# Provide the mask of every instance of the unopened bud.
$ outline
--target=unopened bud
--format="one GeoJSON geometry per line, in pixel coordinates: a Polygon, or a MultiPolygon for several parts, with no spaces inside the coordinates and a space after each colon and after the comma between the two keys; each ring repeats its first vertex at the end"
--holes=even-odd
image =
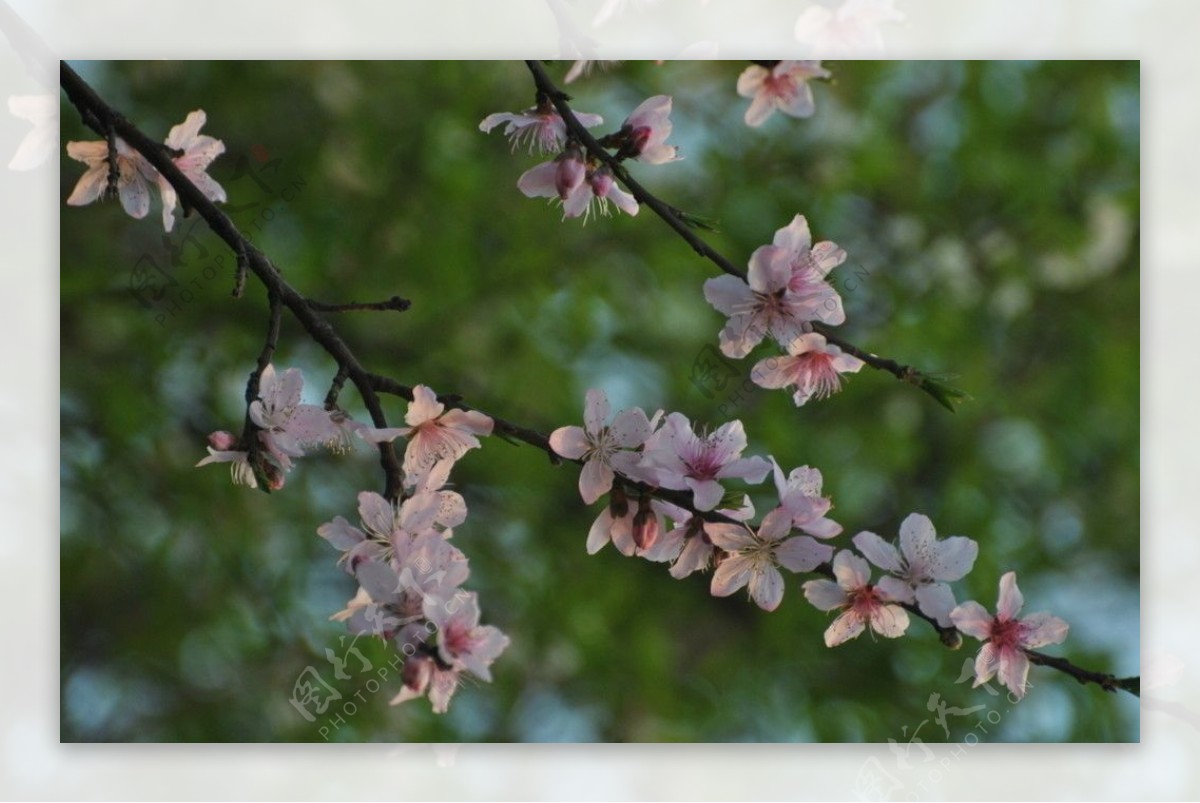
{"type": "Polygon", "coordinates": [[[208,435],[207,439],[210,446],[217,451],[232,451],[237,444],[237,438],[229,432],[225,431],[216,431],[208,435]]]}
{"type": "Polygon", "coordinates": [[[586,168],[580,151],[576,146],[571,146],[558,157],[555,178],[555,187],[560,199],[566,200],[570,194],[582,184],[586,175],[586,168]]]}
{"type": "Polygon", "coordinates": [[[953,628],[940,630],[940,639],[945,646],[953,650],[959,649],[963,643],[962,635],[957,629],[953,628]]]}
{"type": "Polygon", "coordinates": [[[632,535],[636,546],[643,551],[651,548],[657,540],[660,528],[657,516],[648,502],[642,502],[637,513],[634,518],[632,535]]]}
{"type": "Polygon", "coordinates": [[[614,178],[611,169],[606,165],[594,171],[589,178],[589,182],[596,197],[601,198],[605,198],[613,186],[614,178]]]}
{"type": "Polygon", "coordinates": [[[273,464],[265,461],[263,463],[263,473],[266,479],[266,484],[270,491],[278,491],[285,485],[285,478],[283,472],[273,464]]]}
{"type": "Polygon", "coordinates": [[[432,658],[422,654],[411,657],[404,662],[401,672],[401,679],[404,684],[418,694],[422,694],[426,691],[432,676],[434,667],[432,658]]]}

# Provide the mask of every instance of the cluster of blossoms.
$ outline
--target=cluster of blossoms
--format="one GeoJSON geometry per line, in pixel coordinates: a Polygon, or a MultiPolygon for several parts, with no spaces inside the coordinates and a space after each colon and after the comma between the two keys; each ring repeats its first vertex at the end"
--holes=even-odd
{"type": "MultiPolygon", "coordinates": [[[[488,132],[503,124],[514,149],[523,145],[545,154],[557,154],[554,159],[537,165],[519,176],[517,187],[528,197],[546,197],[562,204],[564,218],[582,217],[586,220],[594,206],[600,214],[609,215],[609,202],[628,215],[636,215],[640,209],[637,201],[617,184],[612,168],[591,154],[569,135],[565,122],[549,100],[542,96],[536,106],[519,113],[496,113],[487,116],[480,124],[481,131],[488,132]]],[[[626,119],[619,130],[600,139],[601,146],[615,149],[614,156],[617,160],[634,159],[652,164],[659,164],[677,159],[677,149],[665,142],[673,127],[669,119],[672,103],[670,96],[660,95],[645,100],[626,119]]],[[[575,113],[575,117],[584,127],[594,127],[604,122],[598,114],[575,113]]]]}
{"type": "MultiPolygon", "coordinates": [[[[150,210],[150,187],[157,187],[162,201],[164,230],[170,232],[173,228],[178,200],[174,188],[145,158],[120,138],[115,137],[115,163],[118,174],[115,184],[121,204],[128,214],[137,219],[145,217],[150,210]]],[[[222,141],[199,133],[206,121],[205,111],[197,110],[190,113],[182,124],[172,127],[164,144],[175,165],[209,200],[220,202],[227,200],[225,190],[207,174],[208,165],[226,149],[222,141]]],[[[68,142],[66,151],[70,157],[87,164],[88,168],[65,203],[75,206],[86,205],[102,197],[110,182],[110,160],[109,145],[106,141],[68,142]]]]}
{"type": "MultiPolygon", "coordinates": [[[[969,574],[978,556],[977,542],[959,535],[940,539],[928,517],[914,512],[902,522],[896,544],[863,530],[846,547],[834,546],[844,527],[831,519],[821,471],[805,465],[786,473],[773,457],[743,456],[748,444],[742,421],[729,421],[709,432],[678,412],[626,410],[613,417],[603,390],[588,390],[582,426],[560,426],[548,439],[554,453],[581,464],[578,492],[588,505],[607,497],[586,538],[587,552],[596,553],[611,541],[621,554],[667,564],[676,579],[712,569],[710,592],[722,598],[745,588],[752,602],[770,612],[782,604],[785,571],[823,575],[802,584],[803,596],[818,610],[837,613],[823,635],[828,648],[853,640],[866,631],[891,639],[906,634],[912,614],[930,620],[944,636],[960,631],[983,642],[975,663],[976,686],[996,676],[1019,698],[1026,693],[1031,649],[1065,640],[1068,624],[1046,612],[1018,618],[1023,603],[1014,572],[1003,575],[995,616],[974,601],[958,604],[951,585],[969,574]],[[729,479],[759,486],[772,475],[775,494],[758,524],[750,494],[726,490],[729,479]]],[[[435,713],[444,713],[464,675],[490,682],[490,666],[510,642],[496,627],[481,625],[478,596],[463,587],[469,576],[467,557],[451,543],[453,531],[468,518],[464,497],[447,486],[452,467],[494,429],[492,419],[474,410],[448,409],[428,386],[415,387],[402,428],[374,428],[354,421],[342,410],[301,403],[303,379],[297,368],[278,373],[269,364],[261,373],[242,438],[223,431],[209,435],[209,455],[198,464],[229,462],[235,483],[278,490],[296,460],[317,446],[343,452],[359,439],[374,444],[406,438],[401,490],[394,500],[366,490],[358,495],[358,526],[339,516],[317,530],[341,555],[339,562],[358,584],[357,592],[334,618],[355,633],[392,641],[405,658],[397,703],[427,696],[435,713]]],[[[831,344],[815,325],[839,325],[846,320],[841,298],[825,277],[846,260],[846,252],[830,241],[814,243],[805,216],[798,215],[751,255],[746,278],[724,275],[704,283],[705,298],[729,319],[719,336],[722,353],[740,360],[770,336],[786,353],[756,362],[750,377],[761,387],[791,389],[797,407],[839,391],[843,374],[859,371],[863,361],[831,344]]],[[[558,199],[566,217],[587,217],[595,204],[604,215],[609,201],[633,216],[638,202],[618,186],[612,168],[573,138],[555,106],[541,95],[536,106],[519,113],[491,114],[479,126],[485,133],[501,126],[514,146],[555,156],[521,175],[517,186],[528,196],[558,199]]],[[[738,93],[753,98],[745,122],[759,126],[775,111],[801,118],[814,113],[809,78],[830,76],[817,62],[787,61],[752,65],[738,80],[738,93]]],[[[640,104],[616,132],[597,140],[616,160],[635,159],[656,164],[679,158],[669,144],[671,98],[660,94],[640,104]]],[[[204,171],[224,145],[199,133],[204,112],[195,112],[172,130],[166,144],[179,168],[210,198],[224,200],[224,192],[204,171]]],[[[117,188],[126,211],[138,218],[148,213],[150,183],[159,184],[168,231],[177,201],[174,191],[138,154],[116,140],[117,188]]],[[[67,151],[90,166],[68,203],[82,204],[98,198],[109,181],[109,147],[103,143],[70,143],[67,151]]],[[[603,123],[598,115],[577,114],[579,122],[589,128],[603,123]]]]}
{"type": "Polygon", "coordinates": [[[772,244],[757,248],[750,257],[746,280],[729,274],[707,280],[704,286],[705,297],[714,308],[729,317],[719,336],[720,350],[727,356],[741,360],[768,335],[785,349],[785,354],[760,360],[751,370],[751,379],[762,388],[794,388],[793,400],[799,407],[811,399],[825,398],[841,389],[842,374],[857,372],[864,364],[862,360],[842,350],[813,329],[813,324],[841,325],[846,319],[841,297],[825,277],[846,260],[846,252],[831,241],[813,242],[806,217],[797,214],[789,225],[776,231],[772,244]]]}
{"type": "Polygon", "coordinates": [[[216,463],[230,463],[233,483],[258,488],[260,478],[266,490],[279,490],[285,484],[285,474],[293,468],[295,460],[315,448],[323,448],[340,453],[351,450],[357,437],[369,431],[368,427],[354,420],[341,409],[301,403],[304,381],[300,369],[290,368],[280,373],[269,363],[261,373],[258,383],[258,396],[249,404],[248,415],[253,425],[252,433],[242,439],[227,431],[216,431],[209,435],[208,455],[196,467],[216,463]],[[246,438],[254,438],[253,450],[246,438]]]}
{"type": "Polygon", "coordinates": [[[405,417],[407,427],[363,430],[360,437],[374,443],[407,437],[403,467],[405,478],[402,496],[394,503],[374,492],[359,493],[360,530],[340,516],[318,528],[318,534],[342,553],[339,563],[359,582],[358,592],[333,619],[346,622],[351,633],[376,636],[392,641],[405,658],[401,675],[403,686],[391,703],[395,704],[427,695],[435,713],[444,713],[464,673],[490,683],[490,665],[507,647],[510,639],[493,626],[481,626],[477,594],[462,589],[469,575],[467,557],[450,543],[453,528],[466,521],[467,509],[463,496],[445,487],[453,465],[469,451],[481,447],[477,436],[491,435],[493,420],[477,411],[446,410],[430,388],[417,386],[405,417]]]}
{"type": "Polygon", "coordinates": [[[583,426],[564,426],[551,433],[550,445],[559,456],[582,463],[578,491],[587,505],[609,496],[587,535],[586,551],[596,553],[611,541],[621,554],[670,564],[670,575],[678,579],[713,567],[711,594],[725,597],[745,587],[754,602],[768,612],[778,607],[784,595],[784,569],[794,573],[817,572],[833,578],[805,581],[802,593],[815,608],[839,613],[824,634],[826,646],[835,647],[869,630],[890,639],[907,632],[910,612],[918,613],[947,632],[954,628],[986,642],[976,662],[977,686],[995,675],[1019,697],[1025,693],[1028,661],[1024,650],[1064,640],[1068,626],[1061,620],[1041,613],[1017,621],[1021,601],[1012,572],[1002,579],[999,612],[993,619],[975,601],[958,605],[949,584],[963,579],[975,565],[979,544],[963,536],[939,538],[929,517],[913,512],[901,523],[897,544],[863,530],[851,539],[853,547],[836,550],[829,542],[843,532],[842,526],[828,517],[833,502],[823,494],[821,471],[804,465],[786,474],[774,459],[741,456],[748,443],[741,421],[727,422],[711,433],[699,433],[682,413],[648,415],[638,407],[613,415],[604,391],[590,388],[586,396],[583,426]],[[754,527],[755,509],[748,495],[727,494],[722,481],[737,478],[756,486],[771,474],[778,500],[754,527]],[[884,574],[876,583],[871,581],[871,564],[884,574]]]}
{"type": "Polygon", "coordinates": [[[283,487],[283,474],[314,445],[345,452],[358,439],[376,444],[406,437],[402,497],[394,502],[367,490],[358,495],[359,528],[340,516],[318,528],[318,534],[343,553],[339,562],[360,585],[356,594],[333,619],[346,622],[352,633],[374,635],[393,642],[405,657],[401,689],[393,704],[427,695],[435,712],[444,712],[464,672],[490,682],[489,666],[507,646],[509,639],[494,627],[479,625],[478,596],[461,588],[469,574],[466,555],[449,543],[453,530],[467,519],[464,497],[446,487],[452,466],[469,451],[480,447],[478,437],[492,434],[493,420],[477,411],[447,410],[429,387],[416,386],[402,428],[373,428],[352,420],[343,411],[300,403],[303,386],[302,372],[294,368],[279,373],[269,364],[260,375],[258,396],[247,409],[260,450],[236,450],[237,439],[227,431],[210,434],[209,456],[198,463],[231,462],[234,481],[257,488],[256,474],[265,477],[271,491],[283,487]]]}

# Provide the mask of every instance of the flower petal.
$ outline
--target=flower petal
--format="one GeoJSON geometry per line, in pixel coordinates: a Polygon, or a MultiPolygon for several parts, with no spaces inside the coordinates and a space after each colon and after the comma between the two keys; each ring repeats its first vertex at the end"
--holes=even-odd
{"type": "Polygon", "coordinates": [[[955,608],[956,604],[953,592],[947,584],[939,582],[917,587],[915,594],[916,601],[919,608],[923,613],[936,619],[939,626],[946,627],[951,625],[950,613],[955,608]]]}
{"type": "Polygon", "coordinates": [[[599,515],[590,528],[586,544],[587,554],[595,554],[610,541],[610,535],[613,519],[610,509],[606,506],[599,515]]]}
{"type": "Polygon", "coordinates": [[[714,573],[711,583],[710,591],[713,596],[724,597],[732,594],[749,583],[753,572],[753,566],[749,559],[738,555],[734,555],[723,561],[714,573]]]}
{"type": "Polygon", "coordinates": [[[550,435],[549,442],[554,451],[561,456],[573,460],[580,459],[591,448],[591,444],[584,430],[577,426],[565,426],[557,429],[550,435]]]}
{"type": "Polygon", "coordinates": [[[905,633],[910,623],[907,611],[897,605],[883,605],[872,611],[871,618],[871,626],[874,631],[887,638],[897,638],[905,633]]]}
{"type": "Polygon", "coordinates": [[[594,458],[585,463],[579,477],[579,490],[584,503],[589,505],[611,490],[614,476],[612,469],[598,459],[594,458]]]}
{"type": "Polygon", "coordinates": [[[865,623],[861,615],[852,610],[847,610],[835,619],[825,632],[824,637],[826,646],[832,648],[858,636],[865,630],[865,623]]]}
{"type": "Polygon", "coordinates": [[[1000,584],[1000,590],[997,607],[997,618],[1003,620],[1015,619],[1023,606],[1023,597],[1017,585],[1015,572],[1008,572],[1001,577],[1000,584]]]}
{"type": "Polygon", "coordinates": [[[808,536],[799,536],[788,539],[775,549],[774,554],[780,565],[794,572],[810,572],[822,563],[829,561],[833,554],[833,547],[816,541],[808,536]]]}
{"type": "Polygon", "coordinates": [[[1004,685],[1020,700],[1027,692],[1027,680],[1030,668],[1030,662],[1024,653],[1018,649],[999,649],[999,660],[998,679],[1004,685]]]}
{"type": "Polygon", "coordinates": [[[959,605],[951,610],[949,617],[954,626],[965,634],[980,640],[990,639],[993,618],[983,606],[974,601],[969,601],[959,605]]]}
{"type": "Polygon", "coordinates": [[[806,581],[802,586],[805,597],[812,605],[820,610],[827,611],[843,607],[848,601],[847,594],[838,584],[832,581],[823,579],[806,581]]]}
{"type": "Polygon", "coordinates": [[[1069,625],[1060,618],[1043,612],[1032,614],[1021,620],[1021,643],[1025,648],[1034,649],[1047,645],[1062,643],[1068,635],[1069,625]]]}
{"type": "Polygon", "coordinates": [[[773,566],[765,566],[762,571],[755,572],[751,575],[749,583],[749,595],[753,601],[766,611],[772,611],[776,609],[782,600],[784,589],[784,580],[779,571],[773,566]]]}
{"type": "Polygon", "coordinates": [[[609,416],[610,408],[606,395],[603,390],[592,388],[587,391],[584,414],[585,430],[593,438],[601,432],[609,416]]]}
{"type": "Polygon", "coordinates": [[[886,541],[873,532],[863,531],[853,537],[852,542],[857,548],[872,564],[885,571],[895,573],[903,571],[903,564],[899,553],[894,545],[886,541]]]}

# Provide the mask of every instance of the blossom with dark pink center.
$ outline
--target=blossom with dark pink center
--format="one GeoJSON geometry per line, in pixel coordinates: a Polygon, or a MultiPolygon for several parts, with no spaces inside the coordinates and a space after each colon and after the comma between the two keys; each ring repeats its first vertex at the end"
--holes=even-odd
{"type": "Polygon", "coordinates": [[[819,61],[779,61],[770,69],[756,64],[746,68],[739,77],[736,90],[740,96],[754,98],[744,115],[746,124],[753,127],[761,126],[777,110],[792,117],[803,118],[811,116],[814,112],[813,94],[808,82],[811,78],[829,78],[831,73],[821,67],[819,61]]]}
{"type": "Polygon", "coordinates": [[[803,587],[805,596],[814,607],[826,611],[839,610],[843,611],[825,631],[825,642],[828,647],[834,647],[858,636],[869,626],[875,632],[887,638],[897,638],[906,631],[909,624],[908,613],[897,603],[902,597],[902,582],[892,577],[885,577],[876,585],[870,585],[870,567],[864,559],[844,549],[834,559],[832,567],[837,582],[826,580],[814,580],[806,582],[803,587]]]}
{"type": "Polygon", "coordinates": [[[773,238],[772,258],[785,262],[789,267],[788,289],[805,303],[811,320],[831,325],[840,325],[845,321],[845,315],[841,297],[827,280],[829,273],[845,262],[847,255],[844,249],[830,241],[813,242],[811,231],[805,216],[797,214],[788,225],[777,230],[773,238]]]}
{"type": "Polygon", "coordinates": [[[491,681],[489,666],[509,645],[510,639],[494,626],[479,626],[480,613],[476,594],[472,592],[445,600],[430,596],[425,599],[424,613],[427,620],[437,628],[438,636],[437,644],[439,656],[445,664],[456,669],[464,670],[487,682],[491,681]]]}
{"type": "Polygon", "coordinates": [[[477,411],[456,409],[446,410],[431,388],[419,384],[413,390],[413,396],[405,416],[407,427],[375,429],[365,428],[358,434],[366,441],[376,443],[393,440],[397,437],[406,436],[408,440],[403,463],[404,470],[411,480],[418,481],[444,460],[455,462],[469,450],[479,448],[478,435],[486,436],[492,433],[494,423],[490,417],[477,411]]]}
{"type": "Polygon", "coordinates": [[[974,601],[963,603],[949,613],[954,626],[965,634],[986,642],[979,651],[975,664],[975,687],[982,685],[995,675],[1019,700],[1026,692],[1030,662],[1025,650],[1063,642],[1068,634],[1069,626],[1064,620],[1046,613],[1035,613],[1023,618],[1017,618],[1023,605],[1023,597],[1017,585],[1015,572],[1008,572],[1001,577],[996,616],[991,616],[982,605],[974,601]]]}
{"type": "Polygon", "coordinates": [[[671,413],[662,428],[647,440],[642,463],[646,475],[661,487],[693,490],[695,507],[703,511],[712,510],[722,499],[725,491],[719,480],[739,477],[752,484],[761,483],[771,469],[771,463],[760,457],[740,457],[748,442],[742,424],[737,420],[724,424],[712,433],[699,435],[694,432],[687,418],[679,413],[671,413]]]}
{"type": "Polygon", "coordinates": [[[824,336],[817,333],[808,333],[798,337],[788,345],[786,355],[765,358],[757,363],[751,371],[751,380],[762,388],[779,388],[796,387],[792,398],[797,406],[802,406],[809,400],[826,398],[841,389],[842,373],[857,373],[864,364],[862,360],[850,354],[842,352],[836,345],[828,344],[824,336]]]}
{"type": "Polygon", "coordinates": [[[793,275],[792,261],[784,249],[774,245],[760,246],[752,255],[746,279],[727,274],[707,280],[704,286],[705,299],[716,309],[730,318],[720,334],[720,348],[727,357],[742,358],[768,334],[785,347],[806,332],[808,322],[818,319],[819,304],[824,303],[811,294],[793,292],[789,285],[793,275]]]}

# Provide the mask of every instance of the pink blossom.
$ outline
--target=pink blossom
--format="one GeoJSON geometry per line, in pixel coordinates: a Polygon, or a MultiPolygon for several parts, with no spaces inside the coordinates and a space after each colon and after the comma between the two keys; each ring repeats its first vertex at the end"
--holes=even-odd
{"type": "MultiPolygon", "coordinates": [[[[223,142],[207,135],[200,135],[199,131],[206,122],[206,114],[202,109],[190,113],[182,124],[172,127],[165,142],[169,149],[182,151],[182,155],[173,157],[174,163],[180,170],[209,200],[223,202],[227,199],[223,188],[207,174],[207,168],[215,158],[223,153],[225,149],[223,142]]],[[[172,230],[177,197],[174,187],[164,177],[158,175],[158,185],[163,203],[163,226],[168,233],[172,230]]]]}
{"type": "Polygon", "coordinates": [[[430,654],[418,653],[406,659],[400,673],[403,684],[401,691],[389,702],[392,706],[425,696],[430,700],[433,713],[440,714],[447,713],[450,701],[460,682],[459,670],[443,668],[430,654]]]}
{"type": "Polygon", "coordinates": [[[959,580],[970,572],[978,553],[978,543],[966,537],[955,536],[939,540],[930,518],[918,513],[911,513],[901,524],[899,534],[900,549],[871,532],[861,532],[853,538],[854,544],[871,563],[901,580],[905,588],[895,588],[899,600],[909,603],[915,602],[923,613],[936,619],[941,627],[951,626],[950,612],[955,606],[954,594],[947,583],[959,580]]]}
{"type": "Polygon", "coordinates": [[[589,218],[595,205],[601,215],[609,215],[609,201],[620,210],[630,215],[637,215],[639,207],[635,199],[617,185],[610,169],[606,166],[596,167],[584,164],[577,151],[573,156],[569,150],[553,161],[542,163],[527,171],[518,179],[518,188],[528,197],[544,197],[556,199],[563,204],[563,219],[579,217],[589,218]]]}
{"type": "Polygon", "coordinates": [[[974,686],[978,687],[998,674],[999,680],[1019,699],[1025,696],[1030,663],[1025,651],[1063,642],[1068,634],[1069,626],[1064,620],[1046,613],[1035,613],[1021,619],[1017,618],[1023,606],[1023,597],[1017,585],[1015,572],[1008,572],[1001,577],[996,616],[992,616],[977,602],[969,601],[954,608],[950,613],[951,622],[963,633],[985,642],[976,657],[974,686]]]}
{"type": "Polygon", "coordinates": [[[843,352],[836,345],[828,344],[824,336],[815,332],[801,335],[788,344],[786,355],[769,357],[759,361],[751,371],[751,380],[762,388],[777,388],[796,387],[793,397],[796,406],[802,406],[809,400],[826,398],[841,389],[842,373],[856,373],[863,367],[863,361],[852,355],[843,352]]]}
{"type": "Polygon", "coordinates": [[[792,275],[792,267],[780,248],[763,245],[752,254],[746,281],[734,275],[724,275],[707,280],[704,286],[705,299],[716,309],[730,318],[720,334],[720,348],[727,357],[742,358],[769,333],[784,347],[805,333],[805,323],[814,319],[812,304],[808,298],[790,291],[789,285],[792,275]]]}
{"type": "Polygon", "coordinates": [[[809,319],[832,325],[839,325],[845,321],[845,315],[841,297],[825,279],[833,269],[843,264],[847,257],[846,251],[830,241],[823,241],[813,244],[810,228],[804,215],[796,215],[788,225],[776,231],[772,244],[775,249],[771,256],[788,264],[791,274],[788,283],[789,291],[802,299],[809,311],[809,319]]]}
{"type": "Polygon", "coordinates": [[[751,484],[761,483],[771,469],[771,463],[759,456],[744,458],[740,456],[748,442],[741,422],[736,420],[725,424],[712,433],[697,436],[686,417],[679,413],[670,413],[662,429],[647,440],[642,465],[661,487],[693,490],[695,507],[703,512],[718,506],[724,494],[720,479],[740,478],[751,484]]]}
{"type": "Polygon", "coordinates": [[[558,428],[550,435],[549,442],[556,453],[568,459],[585,461],[579,480],[579,489],[583,501],[590,505],[611,489],[615,470],[628,476],[632,467],[639,461],[641,455],[632,450],[644,444],[651,433],[651,422],[640,408],[624,411],[617,415],[610,427],[607,423],[611,407],[603,390],[593,388],[587,391],[584,413],[584,427],[568,426],[558,428]]]}
{"type": "Polygon", "coordinates": [[[446,601],[427,597],[424,606],[424,614],[427,620],[437,628],[438,637],[437,642],[439,657],[444,664],[458,670],[463,670],[486,682],[492,681],[489,666],[506,649],[511,640],[495,626],[479,626],[480,615],[477,594],[471,592],[446,601]]]}
{"type": "Polygon", "coordinates": [[[823,477],[819,470],[805,466],[794,469],[786,478],[778,464],[772,459],[774,481],[780,500],[780,507],[790,519],[791,526],[817,538],[828,539],[842,533],[842,526],[825,516],[833,507],[830,498],[822,496],[823,477]]]}
{"type": "Polygon", "coordinates": [[[626,556],[633,556],[638,549],[633,535],[634,519],[637,513],[620,486],[612,488],[609,504],[605,505],[590,529],[586,541],[587,554],[595,554],[611,541],[616,549],[626,556]]]}
{"type": "MultiPolygon", "coordinates": [[[[118,179],[116,183],[118,195],[125,212],[135,218],[145,217],[150,208],[150,187],[156,180],[158,174],[142,155],[130,147],[121,138],[116,138],[118,179]]],[[[108,185],[109,166],[108,157],[108,144],[103,141],[89,142],[67,142],[67,152],[70,157],[87,165],[88,169],[81,177],[66,203],[73,206],[86,205],[102,197],[108,185]]]]}
{"type": "Polygon", "coordinates": [[[712,578],[711,593],[715,596],[727,596],[748,584],[750,597],[764,610],[773,611],[783,599],[784,583],[779,566],[794,572],[810,571],[833,556],[833,548],[807,536],[789,537],[791,525],[789,516],[779,508],[766,515],[757,532],[743,525],[709,523],[704,529],[714,544],[729,553],[718,567],[712,578]]]}
{"type": "MultiPolygon", "coordinates": [[[[356,528],[340,515],[317,529],[318,534],[343,553],[340,561],[347,563],[347,571],[354,572],[356,563],[368,559],[386,561],[400,572],[414,552],[426,545],[422,538],[430,534],[443,541],[448,537],[447,524],[458,524],[465,519],[465,504],[461,509],[461,516],[454,514],[447,516],[447,509],[438,493],[420,492],[395,505],[375,492],[363,491],[358,496],[358,508],[362,529],[356,528]]],[[[443,554],[449,562],[461,561],[461,566],[444,566],[453,585],[457,586],[466,579],[466,558],[456,551],[443,554]]]]}
{"type": "Polygon", "coordinates": [[[909,619],[906,611],[896,603],[903,598],[903,584],[895,578],[885,576],[878,585],[870,585],[870,568],[866,561],[847,550],[841,550],[834,559],[832,567],[836,582],[828,580],[812,580],[803,584],[805,598],[818,609],[827,611],[838,610],[843,611],[825,631],[825,642],[828,647],[834,647],[861,634],[869,624],[873,631],[887,638],[897,638],[907,630],[909,619]]]}
{"type": "Polygon", "coordinates": [[[810,117],[814,112],[813,94],[808,82],[811,78],[829,78],[831,73],[821,67],[819,61],[788,61],[784,60],[769,69],[760,65],[751,65],[744,70],[737,81],[737,91],[740,96],[754,98],[744,115],[746,124],[753,127],[761,126],[777,110],[789,116],[800,118],[810,117]]]}
{"type": "Polygon", "coordinates": [[[873,56],[883,53],[884,45],[880,29],[881,23],[902,20],[905,16],[894,8],[894,0],[847,0],[834,12],[821,6],[810,6],[797,20],[794,33],[797,40],[809,46],[813,54],[825,58],[835,57],[842,58],[873,56]]]}
{"type": "Polygon", "coordinates": [[[403,465],[404,471],[416,481],[433,469],[436,464],[444,460],[455,462],[471,449],[481,448],[476,435],[488,436],[492,433],[494,423],[491,418],[477,411],[456,409],[447,410],[430,387],[419,385],[413,388],[413,400],[409,403],[405,418],[408,427],[363,430],[359,435],[369,442],[374,443],[393,440],[403,435],[408,438],[403,465]]]}
{"type": "Polygon", "coordinates": [[[321,407],[300,404],[304,377],[299,369],[291,368],[279,375],[272,364],[268,364],[260,373],[258,396],[250,405],[248,412],[252,422],[263,431],[259,433],[260,440],[270,455],[285,471],[292,468],[292,458],[304,456],[304,446],[302,439],[308,430],[302,426],[298,432],[290,429],[294,417],[304,408],[299,424],[311,421],[307,416],[315,410],[319,416],[329,417],[321,407]]]}
{"type": "MultiPolygon", "coordinates": [[[[494,113],[487,116],[478,126],[485,134],[501,124],[505,124],[504,133],[510,140],[514,151],[520,146],[527,146],[529,152],[554,153],[561,150],[567,139],[566,124],[551,103],[547,102],[518,113],[494,113]]],[[[602,124],[602,116],[587,113],[575,112],[575,116],[583,126],[590,128],[602,124]]]]}
{"type": "MultiPolygon", "coordinates": [[[[674,525],[671,529],[665,531],[653,546],[641,552],[642,557],[655,562],[672,562],[669,572],[675,579],[681,579],[696,571],[708,570],[716,550],[707,528],[717,526],[718,522],[709,522],[675,505],[655,500],[654,504],[660,513],[670,518],[674,525]]],[[[747,521],[754,517],[754,508],[748,496],[744,496],[742,508],[734,509],[718,509],[718,513],[738,521],[747,521]]]]}
{"type": "Polygon", "coordinates": [[[639,105],[624,122],[621,130],[628,132],[628,154],[639,160],[651,164],[659,164],[677,159],[677,148],[664,144],[672,129],[672,124],[669,119],[672,105],[672,97],[665,95],[658,95],[650,98],[639,105]]]}

